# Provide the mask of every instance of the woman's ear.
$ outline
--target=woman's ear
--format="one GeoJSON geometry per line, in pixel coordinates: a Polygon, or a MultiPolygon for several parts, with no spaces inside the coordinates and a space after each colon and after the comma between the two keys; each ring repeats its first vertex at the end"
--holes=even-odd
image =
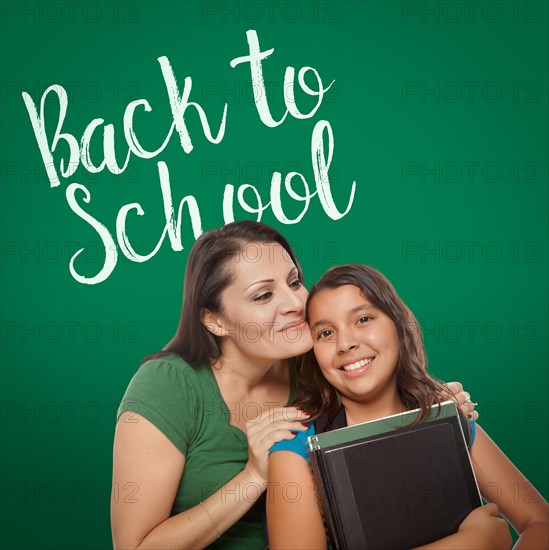
{"type": "Polygon", "coordinates": [[[207,329],[209,331],[216,336],[222,337],[226,335],[226,331],[222,315],[218,313],[210,311],[206,308],[202,308],[201,313],[201,322],[207,329]]]}

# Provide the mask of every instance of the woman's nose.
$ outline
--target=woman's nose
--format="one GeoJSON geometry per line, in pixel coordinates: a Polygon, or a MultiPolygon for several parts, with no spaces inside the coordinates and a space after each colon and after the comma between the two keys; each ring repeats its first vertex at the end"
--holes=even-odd
{"type": "Polygon", "coordinates": [[[283,295],[281,307],[283,313],[289,313],[296,312],[300,313],[304,312],[305,300],[301,293],[291,288],[287,288],[284,292],[283,295]]]}

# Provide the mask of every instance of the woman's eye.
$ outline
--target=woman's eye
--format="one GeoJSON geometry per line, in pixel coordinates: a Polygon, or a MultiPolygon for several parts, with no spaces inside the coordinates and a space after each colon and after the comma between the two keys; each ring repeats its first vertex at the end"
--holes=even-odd
{"type": "Polygon", "coordinates": [[[254,298],[253,301],[263,301],[269,299],[272,295],[272,293],[271,292],[267,292],[263,294],[254,298]]]}
{"type": "Polygon", "coordinates": [[[326,330],[319,332],[317,335],[317,340],[325,339],[329,337],[332,333],[332,331],[330,330],[326,330]]]}
{"type": "Polygon", "coordinates": [[[302,286],[302,282],[298,279],[294,280],[296,281],[291,282],[289,286],[293,288],[300,288],[302,286]]]}

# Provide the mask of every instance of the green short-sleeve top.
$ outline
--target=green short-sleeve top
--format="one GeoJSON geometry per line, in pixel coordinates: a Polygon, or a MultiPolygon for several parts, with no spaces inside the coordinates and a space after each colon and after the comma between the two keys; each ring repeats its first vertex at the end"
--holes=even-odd
{"type": "MultiPolygon", "coordinates": [[[[192,367],[178,356],[172,354],[145,362],[133,377],[118,409],[117,417],[129,410],[147,419],[165,435],[185,457],[185,467],[172,508],[172,516],[193,507],[231,480],[244,468],[248,459],[246,434],[241,430],[229,424],[229,410],[222,397],[210,365],[192,367]]],[[[264,549],[262,521],[265,497],[261,497],[240,520],[208,548],[245,549],[264,549]]],[[[257,415],[257,410],[248,410],[237,407],[234,413],[236,417],[252,418],[257,415]]],[[[247,494],[252,501],[259,488],[250,486],[243,489],[244,499],[247,494]]],[[[291,390],[289,400],[293,399],[294,387],[293,369],[291,369],[291,390]]],[[[257,406],[250,404],[249,409],[257,406]]]]}

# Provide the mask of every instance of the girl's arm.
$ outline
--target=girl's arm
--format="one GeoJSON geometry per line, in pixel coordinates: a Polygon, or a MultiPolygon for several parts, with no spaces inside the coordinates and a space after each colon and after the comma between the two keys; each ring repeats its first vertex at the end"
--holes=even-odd
{"type": "Polygon", "coordinates": [[[415,549],[417,550],[509,550],[512,540],[507,523],[499,517],[499,509],[496,504],[491,503],[475,509],[464,519],[456,533],[434,542],[415,549]]]}
{"type": "Polygon", "coordinates": [[[470,453],[474,469],[482,496],[485,500],[496,503],[499,507],[503,516],[508,520],[520,536],[514,548],[515,550],[530,549],[549,549],[549,506],[542,496],[528,481],[477,423],[475,440],[470,453]]]}
{"type": "Polygon", "coordinates": [[[276,451],[269,456],[269,479],[267,491],[267,521],[270,550],[288,549],[326,550],[327,546],[326,535],[320,511],[317,502],[313,479],[310,467],[306,460],[297,454],[289,451],[276,451]]]}
{"type": "Polygon", "coordinates": [[[137,413],[126,412],[121,415],[117,424],[114,447],[113,474],[113,489],[111,503],[111,519],[114,549],[197,549],[207,547],[241,518],[261,495],[267,484],[266,473],[268,451],[273,444],[283,438],[293,438],[292,430],[304,429],[302,425],[289,419],[297,417],[293,409],[276,409],[265,414],[248,429],[249,460],[245,468],[226,484],[197,506],[170,517],[172,507],[185,466],[185,457],[158,428],[137,413]],[[260,491],[245,491],[250,484],[260,487],[260,491]],[[130,414],[132,421],[124,422],[130,414]]]}

